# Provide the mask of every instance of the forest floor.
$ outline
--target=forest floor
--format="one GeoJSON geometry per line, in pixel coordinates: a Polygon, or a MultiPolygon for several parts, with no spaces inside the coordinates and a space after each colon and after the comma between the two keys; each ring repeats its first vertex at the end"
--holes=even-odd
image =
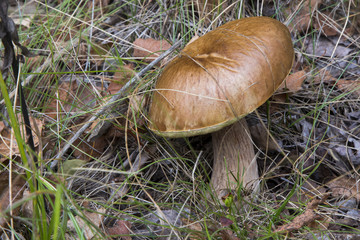
{"type": "MultiPolygon", "coordinates": [[[[4,79],[13,107],[5,107],[6,100],[1,100],[0,143],[0,239],[248,239],[360,239],[360,194],[359,190],[360,142],[360,5],[359,1],[307,0],[176,1],[172,0],[121,1],[111,0],[9,0],[8,17],[14,20],[21,44],[29,49],[34,56],[26,57],[20,67],[20,75],[30,115],[36,151],[32,153],[23,140],[16,139],[16,127],[22,134],[24,126],[21,116],[16,86],[13,76],[4,79]],[[286,81],[267,102],[246,117],[256,154],[260,177],[259,190],[254,192],[241,187],[225,198],[219,199],[214,195],[210,182],[213,160],[211,135],[175,139],[158,136],[148,129],[148,112],[156,81],[164,68],[193,37],[201,36],[230,21],[253,16],[266,16],[277,19],[289,28],[295,52],[294,64],[286,81]],[[8,119],[13,114],[18,117],[18,126],[8,119]],[[32,159],[37,159],[39,167],[35,168],[32,159]],[[26,154],[22,154],[21,146],[25,146],[26,154]],[[167,50],[168,56],[160,55],[167,50]]],[[[1,45],[2,58],[1,65],[6,61],[6,53],[1,45]]]]}

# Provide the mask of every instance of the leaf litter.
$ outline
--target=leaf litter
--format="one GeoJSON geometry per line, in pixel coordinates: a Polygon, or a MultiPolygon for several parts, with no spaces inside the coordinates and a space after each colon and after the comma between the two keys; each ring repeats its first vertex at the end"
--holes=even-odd
{"type": "MultiPolygon", "coordinates": [[[[259,226],[263,226],[270,219],[267,215],[257,218],[260,213],[279,206],[294,185],[300,184],[300,190],[281,214],[294,214],[293,206],[305,209],[288,224],[275,226],[274,230],[289,232],[299,239],[307,239],[306,228],[317,234],[320,224],[312,224],[318,219],[332,223],[323,225],[330,234],[332,229],[350,231],[349,227],[338,225],[343,223],[354,224],[357,220],[358,208],[357,204],[347,205],[358,199],[357,186],[360,148],[358,86],[359,72],[358,19],[356,14],[351,15],[351,21],[345,26],[347,5],[333,1],[310,1],[279,1],[279,7],[271,1],[263,1],[263,6],[252,6],[248,3],[244,4],[245,16],[258,15],[260,9],[280,9],[278,17],[282,21],[292,19],[289,24],[297,53],[293,71],[277,94],[282,97],[269,100],[269,108],[263,106],[258,109],[258,114],[251,114],[247,119],[254,130],[252,134],[259,151],[258,156],[264,183],[266,187],[253,203],[260,202],[252,215],[241,212],[234,214],[235,224],[246,230],[234,229],[233,224],[221,224],[222,215],[217,219],[216,214],[230,214],[229,209],[222,209],[204,204],[209,198],[195,187],[207,182],[205,175],[210,173],[211,145],[207,137],[195,137],[187,140],[179,139],[164,140],[155,137],[146,130],[146,112],[152,83],[156,78],[159,68],[155,67],[144,76],[140,83],[126,93],[124,102],[92,124],[76,141],[65,154],[67,185],[81,205],[102,214],[84,215],[88,218],[96,219],[105,212],[101,207],[104,203],[111,207],[103,218],[93,224],[105,234],[116,235],[123,239],[144,239],[148,236],[165,236],[172,240],[186,235],[188,231],[197,232],[190,237],[201,239],[207,231],[223,239],[235,239],[249,236],[254,239],[263,235],[259,226]],[[98,132],[96,127],[100,122],[110,126],[98,132]],[[195,224],[205,217],[209,219],[203,224],[195,224]],[[310,180],[299,183],[297,179],[306,177],[310,180]],[[71,169],[72,161],[79,161],[78,165],[71,169]],[[87,199],[91,206],[84,204],[82,199],[87,199]],[[217,210],[207,215],[206,209],[217,210]],[[317,214],[321,204],[321,215],[317,214]],[[196,225],[193,230],[188,224],[196,225]]],[[[59,72],[59,76],[51,76],[39,85],[46,95],[39,93],[32,96],[41,96],[33,108],[41,114],[37,115],[43,122],[42,142],[46,143],[43,150],[47,159],[52,159],[75,134],[86,121],[149,62],[170,46],[164,46],[175,36],[186,44],[185,38],[170,34],[173,29],[183,29],[177,22],[183,22],[178,11],[172,8],[163,11],[180,21],[165,20],[161,26],[156,22],[164,16],[159,12],[159,2],[145,2],[141,5],[112,4],[108,1],[95,1],[94,8],[100,9],[93,15],[102,20],[103,26],[83,33],[92,38],[85,40],[73,31],[68,32],[77,35],[59,35],[53,38],[56,44],[66,50],[59,51],[54,66],[42,58],[35,59],[52,71],[59,72]],[[137,19],[127,17],[124,13],[134,11],[137,19]],[[139,22],[145,22],[152,26],[153,31],[139,22]],[[76,42],[70,48],[66,41],[76,42]],[[147,50],[137,55],[138,48],[147,50]],[[114,14],[104,15],[111,8],[114,14]]],[[[207,6],[195,6],[206,19],[191,35],[202,35],[210,29],[213,17],[220,16],[212,23],[221,25],[224,17],[232,20],[236,15],[236,5],[224,11],[216,11],[232,4],[227,2],[217,9],[212,2],[207,6]]],[[[87,230],[88,223],[77,216],[77,220],[89,238],[94,236],[94,229],[87,230]]],[[[91,17],[87,14],[74,29],[84,27],[91,17]]],[[[357,7],[349,3],[349,12],[356,12],[357,7]]],[[[35,83],[38,77],[33,77],[30,82],[35,83]]],[[[28,74],[37,71],[29,68],[28,74]]],[[[10,130],[4,125],[2,131],[10,130]]],[[[88,1],[84,6],[93,6],[88,1]]],[[[193,9],[188,4],[185,9],[193,9]]]]}

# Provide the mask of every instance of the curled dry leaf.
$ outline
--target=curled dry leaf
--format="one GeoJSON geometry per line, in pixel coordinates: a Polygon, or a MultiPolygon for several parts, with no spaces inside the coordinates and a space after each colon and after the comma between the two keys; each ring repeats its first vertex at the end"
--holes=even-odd
{"type": "Polygon", "coordinates": [[[116,70],[112,80],[110,80],[110,83],[107,90],[110,94],[114,94],[120,90],[131,78],[135,76],[135,71],[133,70],[133,66],[129,64],[121,66],[116,70]]]}
{"type": "Polygon", "coordinates": [[[322,0],[307,0],[303,1],[291,1],[290,7],[284,11],[289,15],[294,16],[293,20],[290,22],[289,26],[291,33],[295,30],[301,32],[305,32],[311,25],[311,20],[313,13],[317,10],[318,6],[322,3],[322,0]]]}
{"type": "Polygon", "coordinates": [[[343,92],[351,92],[355,97],[359,98],[360,96],[360,81],[356,80],[348,80],[340,79],[337,81],[337,85],[338,89],[342,91],[343,92]]]}
{"type": "Polygon", "coordinates": [[[315,21],[314,24],[314,28],[318,30],[321,34],[323,34],[327,37],[334,36],[338,35],[341,30],[338,30],[335,22],[333,22],[332,18],[328,16],[330,14],[328,13],[321,13],[319,12],[318,16],[315,21]]]}
{"type": "MultiPolygon", "coordinates": [[[[104,149],[105,149],[107,145],[106,137],[107,136],[103,135],[98,137],[91,141],[87,141],[84,139],[79,139],[75,140],[73,144],[74,146],[73,153],[72,153],[74,157],[80,160],[89,161],[93,159],[94,158],[98,158],[102,155],[104,154],[104,149]]],[[[73,136],[71,135],[70,135],[68,139],[69,139],[73,136]]]]}
{"type": "Polygon", "coordinates": [[[334,83],[337,79],[332,76],[330,72],[326,70],[324,70],[320,71],[315,77],[314,75],[313,83],[317,84],[324,83],[334,83]]]}
{"type": "Polygon", "coordinates": [[[181,220],[184,224],[184,228],[185,227],[191,231],[191,232],[189,235],[189,239],[191,240],[206,239],[202,237],[203,226],[199,223],[201,222],[194,222],[187,218],[181,218],[181,220]]]}
{"type": "Polygon", "coordinates": [[[298,230],[303,226],[311,224],[312,222],[321,218],[321,216],[317,213],[315,211],[319,204],[321,204],[327,199],[328,195],[324,195],[321,199],[316,199],[316,198],[310,201],[307,206],[305,211],[301,214],[297,216],[289,223],[281,226],[277,228],[274,232],[289,232],[293,231],[298,230]]]}
{"type": "MultiPolygon", "coordinates": [[[[2,171],[0,174],[0,181],[1,185],[0,192],[0,227],[5,227],[5,226],[7,222],[8,214],[10,212],[7,211],[9,207],[17,201],[21,199],[22,198],[26,183],[25,176],[19,174],[13,173],[12,178],[12,183],[11,188],[10,190],[9,181],[9,172],[7,171],[2,171]],[[10,196],[10,192],[11,194],[11,199],[10,196]]],[[[18,215],[19,211],[19,208],[13,210],[12,214],[13,216],[18,215]]]]}
{"type": "Polygon", "coordinates": [[[311,199],[317,196],[321,195],[326,194],[326,189],[310,178],[308,179],[302,183],[301,187],[301,191],[296,192],[291,198],[291,202],[294,204],[298,205],[299,201],[302,202],[307,202],[311,199]]]}
{"type": "MultiPolygon", "coordinates": [[[[75,219],[78,225],[82,231],[85,237],[85,239],[91,239],[97,235],[96,231],[97,230],[90,226],[92,225],[99,228],[103,220],[103,215],[106,211],[106,209],[102,208],[97,210],[97,212],[84,212],[84,217],[86,218],[85,221],[82,217],[78,216],[75,216],[75,219]],[[89,221],[90,222],[92,223],[90,225],[89,221]]],[[[67,230],[71,232],[76,233],[76,227],[70,218],[67,223],[67,230]]],[[[98,239],[100,238],[95,238],[98,239]]]]}
{"type": "Polygon", "coordinates": [[[221,216],[223,217],[220,217],[219,221],[221,225],[221,226],[226,227],[227,227],[233,224],[234,222],[228,218],[221,216]]]}
{"type": "MultiPolygon", "coordinates": [[[[11,129],[7,128],[4,123],[2,120],[0,123],[0,154],[6,156],[10,157],[10,151],[11,141],[13,141],[12,146],[12,154],[15,155],[20,155],[19,149],[14,136],[12,140],[11,137],[11,129]]],[[[37,129],[42,130],[43,122],[42,120],[30,117],[30,120],[31,124],[36,124],[37,127],[33,129],[34,146],[37,147],[39,144],[39,135],[41,135],[41,132],[37,132],[34,130],[37,129]]],[[[19,126],[22,136],[25,136],[25,132],[24,130],[25,128],[21,113],[16,115],[19,120],[19,126]]]]}
{"type": "Polygon", "coordinates": [[[336,78],[332,76],[330,72],[326,70],[322,71],[314,77],[313,82],[313,83],[317,84],[322,83],[334,84],[336,83],[337,88],[341,91],[345,93],[351,92],[356,98],[360,97],[360,79],[354,80],[336,79],[336,78]]]}
{"type": "Polygon", "coordinates": [[[134,95],[130,96],[129,106],[128,107],[129,112],[128,117],[129,121],[128,128],[133,129],[133,128],[145,125],[145,120],[143,116],[144,114],[144,109],[145,109],[149,99],[148,100],[148,95],[140,94],[138,95],[134,95]],[[136,122],[133,121],[135,120],[136,122]]]}
{"type": "Polygon", "coordinates": [[[355,197],[359,202],[360,200],[360,193],[359,191],[360,185],[359,181],[353,178],[350,178],[346,176],[342,176],[340,177],[330,181],[326,185],[330,190],[332,196],[337,197],[350,198],[355,197]]]}
{"type": "Polygon", "coordinates": [[[98,101],[99,95],[96,93],[99,92],[101,96],[105,94],[99,89],[94,89],[90,83],[86,83],[78,84],[77,81],[73,81],[69,82],[62,82],[58,87],[58,92],[54,95],[59,97],[52,99],[45,109],[46,115],[58,121],[58,117],[64,117],[67,115],[74,115],[79,113],[84,112],[83,117],[90,115],[85,112],[94,109],[94,107],[98,105],[98,101]]]}
{"type": "Polygon", "coordinates": [[[126,240],[130,240],[132,239],[130,235],[131,223],[128,221],[123,220],[119,220],[113,225],[115,226],[106,229],[107,233],[112,236],[115,237],[121,237],[121,239],[126,240]]]}
{"type": "Polygon", "coordinates": [[[279,89],[286,89],[291,92],[296,92],[302,89],[302,84],[306,78],[306,72],[303,70],[296,72],[286,77],[286,78],[280,86],[279,89]]]}
{"type": "Polygon", "coordinates": [[[171,44],[164,40],[156,40],[151,38],[145,39],[141,39],[139,38],[134,41],[134,50],[133,55],[134,57],[143,59],[146,62],[151,62],[155,59],[164,51],[168,50],[171,46],[171,44]]]}

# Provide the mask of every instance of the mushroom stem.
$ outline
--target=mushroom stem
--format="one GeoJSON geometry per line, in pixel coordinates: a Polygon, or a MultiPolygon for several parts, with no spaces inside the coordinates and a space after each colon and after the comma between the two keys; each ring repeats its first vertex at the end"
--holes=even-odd
{"type": "Polygon", "coordinates": [[[249,134],[249,130],[245,119],[243,118],[234,124],[224,128],[212,134],[214,157],[213,171],[211,179],[211,183],[218,197],[220,198],[227,194],[229,191],[237,189],[240,185],[241,181],[244,187],[248,189],[253,187],[256,188],[257,179],[259,178],[257,165],[253,145],[249,134]]]}

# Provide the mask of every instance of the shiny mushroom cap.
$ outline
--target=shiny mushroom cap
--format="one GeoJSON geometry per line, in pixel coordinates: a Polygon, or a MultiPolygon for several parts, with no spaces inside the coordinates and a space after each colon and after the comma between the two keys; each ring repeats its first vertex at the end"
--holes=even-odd
{"type": "Polygon", "coordinates": [[[294,52],[291,38],[288,28],[277,20],[266,17],[251,17],[229,22],[199,38],[185,47],[180,55],[168,64],[157,81],[149,114],[150,123],[149,128],[157,134],[168,137],[185,137],[211,133],[231,124],[253,111],[265,102],[277,89],[288,74],[293,64],[294,52]]]}

